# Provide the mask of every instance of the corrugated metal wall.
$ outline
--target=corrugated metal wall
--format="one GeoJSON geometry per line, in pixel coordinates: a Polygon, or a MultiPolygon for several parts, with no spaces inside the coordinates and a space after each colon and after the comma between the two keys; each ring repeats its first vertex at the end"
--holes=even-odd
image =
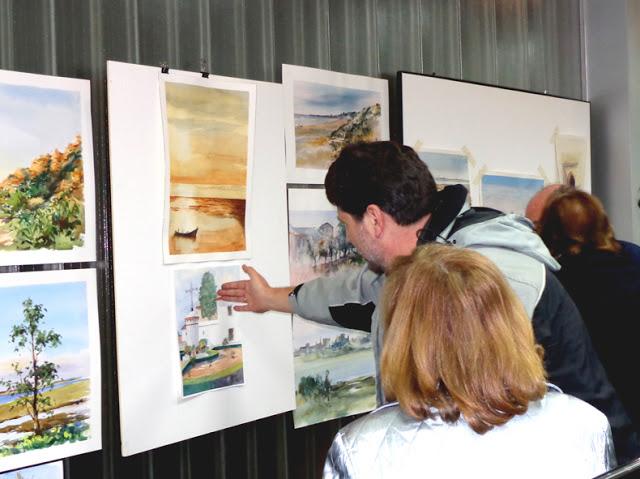
{"type": "MultiPolygon", "coordinates": [[[[99,234],[98,261],[103,354],[104,450],[65,460],[67,479],[162,478],[318,478],[326,450],[335,432],[349,420],[336,421],[294,431],[290,413],[276,416],[127,458],[119,455],[119,440],[112,285],[106,94],[106,59],[153,65],[165,62],[172,68],[199,71],[203,60],[212,73],[279,82],[282,62],[387,78],[391,81],[393,105],[396,70],[423,72],[583,99],[580,0],[0,0],[0,69],[91,79],[99,234]]],[[[392,134],[397,133],[398,117],[393,117],[392,134]]]]}

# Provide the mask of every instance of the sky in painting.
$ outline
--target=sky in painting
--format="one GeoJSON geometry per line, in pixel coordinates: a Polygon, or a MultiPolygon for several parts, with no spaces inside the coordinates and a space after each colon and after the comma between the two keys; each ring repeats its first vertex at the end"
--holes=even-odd
{"type": "Polygon", "coordinates": [[[176,318],[178,331],[184,324],[184,317],[192,310],[192,299],[195,307],[198,303],[199,291],[203,274],[208,271],[213,274],[217,289],[225,282],[246,279],[246,275],[241,270],[240,266],[231,266],[227,267],[187,269],[174,271],[174,286],[176,306],[176,318]],[[193,288],[197,290],[192,292],[187,291],[193,288]]]}
{"type": "Polygon", "coordinates": [[[535,178],[527,178],[511,176],[495,175],[484,175],[482,179],[482,198],[483,206],[497,209],[506,213],[516,213],[522,215],[530,198],[544,186],[544,180],[535,178]]]}
{"type": "Polygon", "coordinates": [[[335,228],[338,224],[337,213],[335,210],[331,211],[303,211],[289,210],[289,223],[291,227],[300,228],[316,228],[325,223],[329,223],[335,228]]]}
{"type": "Polygon", "coordinates": [[[20,478],[25,479],[63,479],[63,464],[61,460],[56,462],[26,468],[15,471],[4,473],[0,473],[0,479],[16,479],[20,478]]]}
{"type": "Polygon", "coordinates": [[[86,284],[82,282],[71,282],[7,287],[0,288],[0,310],[3,314],[0,318],[0,338],[6,338],[0,344],[0,379],[14,374],[10,364],[18,358],[13,345],[8,340],[12,327],[24,320],[22,302],[30,297],[35,304],[41,304],[46,308],[42,329],[54,331],[62,336],[61,343],[58,347],[45,350],[43,357],[59,365],[60,376],[64,378],[80,376],[88,376],[89,355],[88,316],[86,297],[86,284]]]}
{"type": "Polygon", "coordinates": [[[458,180],[469,183],[469,176],[467,160],[466,156],[461,154],[455,154],[443,152],[434,152],[422,151],[417,153],[420,158],[427,166],[436,180],[439,178],[453,180],[458,180]]]}
{"type": "Polygon", "coordinates": [[[322,324],[296,317],[293,328],[294,332],[293,336],[294,348],[299,348],[308,343],[313,345],[324,338],[329,338],[332,340],[344,333],[348,334],[351,338],[358,338],[365,337],[367,333],[355,330],[350,330],[343,328],[327,326],[322,324]]]}
{"type": "Polygon", "coordinates": [[[294,81],[294,114],[301,115],[333,115],[348,112],[358,111],[367,106],[371,106],[377,103],[381,103],[381,95],[378,91],[362,90],[317,83],[298,81],[294,81]]]}
{"type": "Polygon", "coordinates": [[[17,169],[29,166],[32,160],[41,155],[53,152],[56,149],[62,150],[81,133],[80,92],[17,85],[0,82],[0,163],[0,181],[17,169]]]}
{"type": "Polygon", "coordinates": [[[181,184],[235,186],[242,192],[246,183],[247,167],[247,152],[249,109],[249,93],[245,91],[236,91],[170,82],[166,82],[167,119],[168,123],[171,172],[171,182],[181,184]]]}

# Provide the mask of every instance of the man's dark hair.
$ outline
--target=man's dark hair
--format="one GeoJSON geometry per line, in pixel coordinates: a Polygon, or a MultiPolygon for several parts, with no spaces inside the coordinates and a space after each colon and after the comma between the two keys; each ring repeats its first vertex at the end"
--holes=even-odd
{"type": "Polygon", "coordinates": [[[428,168],[412,148],[389,141],[353,144],[344,147],[338,157],[331,165],[325,178],[326,197],[334,205],[361,220],[367,207],[370,203],[377,205],[400,225],[409,225],[431,212],[436,202],[436,187],[435,182],[428,168]]]}

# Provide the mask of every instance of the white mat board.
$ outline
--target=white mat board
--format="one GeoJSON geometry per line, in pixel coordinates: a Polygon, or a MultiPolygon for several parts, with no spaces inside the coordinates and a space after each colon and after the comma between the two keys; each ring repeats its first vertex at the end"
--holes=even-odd
{"type": "Polygon", "coordinates": [[[556,164],[555,135],[573,135],[586,139],[587,149],[584,177],[584,189],[590,190],[591,179],[590,162],[590,103],[554,97],[409,73],[401,73],[403,143],[419,151],[437,149],[463,151],[468,154],[473,205],[480,204],[480,184],[482,173],[488,171],[508,171],[528,175],[543,177],[547,183],[560,182],[556,164]]]}
{"type": "MultiPolygon", "coordinates": [[[[244,312],[241,316],[244,354],[244,386],[214,391],[181,401],[175,376],[176,360],[175,321],[171,313],[173,297],[171,275],[173,266],[163,265],[162,234],[164,174],[163,145],[157,68],[108,61],[108,94],[117,344],[122,452],[126,456],[295,408],[290,315],[275,313],[259,315],[244,312]]],[[[273,284],[288,284],[287,228],[282,101],[282,85],[246,81],[257,85],[255,156],[253,175],[253,202],[251,210],[254,240],[251,263],[273,284]]],[[[216,77],[222,80],[245,82],[241,80],[216,77]]],[[[186,72],[174,72],[181,75],[199,75],[186,72]]]]}

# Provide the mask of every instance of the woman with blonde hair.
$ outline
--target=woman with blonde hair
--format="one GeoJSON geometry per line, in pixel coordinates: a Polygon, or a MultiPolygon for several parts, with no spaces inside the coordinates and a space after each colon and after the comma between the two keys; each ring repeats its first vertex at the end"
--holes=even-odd
{"type": "Polygon", "coordinates": [[[385,338],[381,362],[381,375],[386,399],[392,402],[344,427],[334,439],[325,464],[325,477],[375,478],[382,477],[557,477],[590,478],[606,471],[615,465],[608,421],[602,413],[583,401],[557,392],[547,392],[541,349],[535,342],[532,326],[523,307],[496,266],[482,255],[471,250],[432,244],[418,247],[411,256],[399,258],[388,273],[383,296],[385,338]]]}
{"type": "Polygon", "coordinates": [[[616,239],[614,232],[603,206],[598,198],[584,191],[573,189],[558,192],[550,197],[542,213],[538,227],[540,235],[552,254],[562,266],[557,276],[578,307],[591,336],[594,346],[610,380],[634,424],[636,431],[640,431],[640,396],[634,375],[628,368],[636,363],[630,361],[630,353],[636,350],[637,324],[640,317],[640,246],[616,239]]]}

